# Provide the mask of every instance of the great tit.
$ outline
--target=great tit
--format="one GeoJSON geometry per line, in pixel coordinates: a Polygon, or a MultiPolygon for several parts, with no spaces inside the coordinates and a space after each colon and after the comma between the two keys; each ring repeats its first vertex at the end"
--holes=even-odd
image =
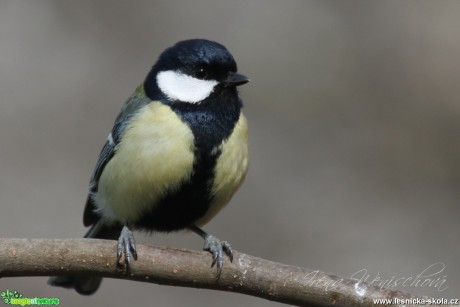
{"type": "MultiPolygon", "coordinates": [[[[229,201],[244,179],[248,168],[248,129],[237,87],[250,81],[247,77],[238,73],[235,59],[224,46],[216,42],[202,39],[192,39],[179,42],[162,53],[148,74],[143,84],[139,86],[123,106],[101,152],[89,184],[89,192],[83,218],[84,226],[92,226],[84,237],[118,240],[117,251],[117,264],[129,268],[130,261],[138,259],[132,229],[151,231],[170,232],[188,229],[204,238],[204,249],[212,254],[212,266],[217,265],[217,280],[221,274],[224,252],[232,261],[232,249],[229,243],[208,234],[200,228],[218,213],[229,201]]],[[[79,294],[90,295],[97,291],[102,279],[98,277],[59,276],[50,278],[49,285],[74,288],[79,294]]]]}

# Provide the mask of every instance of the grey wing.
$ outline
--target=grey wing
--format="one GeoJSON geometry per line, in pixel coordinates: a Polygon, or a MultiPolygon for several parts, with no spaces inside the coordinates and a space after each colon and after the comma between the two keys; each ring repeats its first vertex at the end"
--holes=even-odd
{"type": "Polygon", "coordinates": [[[98,182],[103,170],[105,166],[110,160],[113,156],[115,152],[115,148],[119,141],[122,131],[121,127],[121,123],[117,123],[114,127],[111,133],[110,133],[106,142],[102,149],[90,180],[89,187],[89,193],[96,193],[98,189],[98,182]]]}
{"type": "Polygon", "coordinates": [[[92,194],[97,193],[98,187],[99,179],[105,167],[112,157],[114,156],[116,147],[119,142],[122,131],[122,127],[121,123],[117,123],[114,127],[101,151],[97,162],[89,183],[89,193],[86,204],[84,212],[83,220],[85,227],[93,224],[99,220],[99,216],[94,212],[96,207],[91,197],[92,194]]]}
{"type": "Polygon", "coordinates": [[[121,137],[126,127],[132,118],[137,112],[140,109],[152,101],[147,96],[146,98],[142,85],[136,89],[134,94],[128,99],[116,120],[113,128],[106,142],[101,151],[89,184],[89,192],[84,213],[83,220],[85,226],[89,226],[97,222],[101,217],[95,213],[96,207],[91,196],[92,194],[97,193],[99,180],[105,167],[116,152],[116,148],[121,140],[121,137]]]}

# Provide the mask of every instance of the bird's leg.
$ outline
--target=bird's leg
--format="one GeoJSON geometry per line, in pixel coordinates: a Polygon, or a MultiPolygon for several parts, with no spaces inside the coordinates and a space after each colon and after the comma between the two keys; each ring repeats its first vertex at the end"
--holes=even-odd
{"type": "Polygon", "coordinates": [[[223,263],[223,253],[227,254],[231,262],[233,261],[233,252],[230,244],[226,241],[222,241],[212,235],[210,235],[195,225],[190,225],[189,229],[201,236],[204,240],[204,245],[203,250],[208,251],[212,254],[212,262],[211,267],[217,264],[217,272],[216,279],[218,280],[221,274],[223,263]]]}
{"type": "Polygon", "coordinates": [[[133,234],[127,225],[124,225],[121,232],[120,236],[118,240],[117,253],[117,264],[121,267],[127,268],[128,270],[132,259],[137,260],[137,255],[134,237],[133,234]]]}

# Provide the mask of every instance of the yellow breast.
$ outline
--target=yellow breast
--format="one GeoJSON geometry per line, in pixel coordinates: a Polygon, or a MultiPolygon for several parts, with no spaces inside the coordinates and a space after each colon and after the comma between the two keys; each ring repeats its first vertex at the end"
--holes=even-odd
{"type": "Polygon", "coordinates": [[[242,113],[238,121],[234,128],[233,132],[228,139],[222,142],[215,150],[220,150],[221,154],[217,160],[212,188],[213,201],[207,213],[201,219],[196,222],[197,227],[205,224],[217,214],[230,200],[243,181],[247,172],[248,166],[248,129],[246,119],[242,113]]]}
{"type": "Polygon", "coordinates": [[[136,221],[142,213],[151,208],[164,193],[175,190],[192,175],[194,158],[194,138],[191,130],[169,107],[160,103],[153,102],[141,109],[128,127],[116,149],[116,153],[106,166],[99,181],[99,189],[94,199],[99,211],[106,220],[115,220],[126,223],[136,221]]]}

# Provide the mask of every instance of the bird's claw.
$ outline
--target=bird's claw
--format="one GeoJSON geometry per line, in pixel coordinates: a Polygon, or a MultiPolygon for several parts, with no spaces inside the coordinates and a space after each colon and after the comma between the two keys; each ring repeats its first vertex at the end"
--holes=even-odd
{"type": "Polygon", "coordinates": [[[137,260],[136,246],[133,234],[125,224],[122,230],[120,236],[118,240],[117,251],[117,263],[120,267],[128,269],[132,259],[137,260]]]}
{"type": "Polygon", "coordinates": [[[217,238],[211,235],[207,235],[205,239],[203,250],[209,251],[212,255],[212,260],[211,267],[217,264],[217,272],[216,279],[217,281],[220,277],[223,265],[223,254],[225,253],[229,258],[232,263],[233,259],[233,251],[229,242],[225,241],[221,241],[217,238]]]}

